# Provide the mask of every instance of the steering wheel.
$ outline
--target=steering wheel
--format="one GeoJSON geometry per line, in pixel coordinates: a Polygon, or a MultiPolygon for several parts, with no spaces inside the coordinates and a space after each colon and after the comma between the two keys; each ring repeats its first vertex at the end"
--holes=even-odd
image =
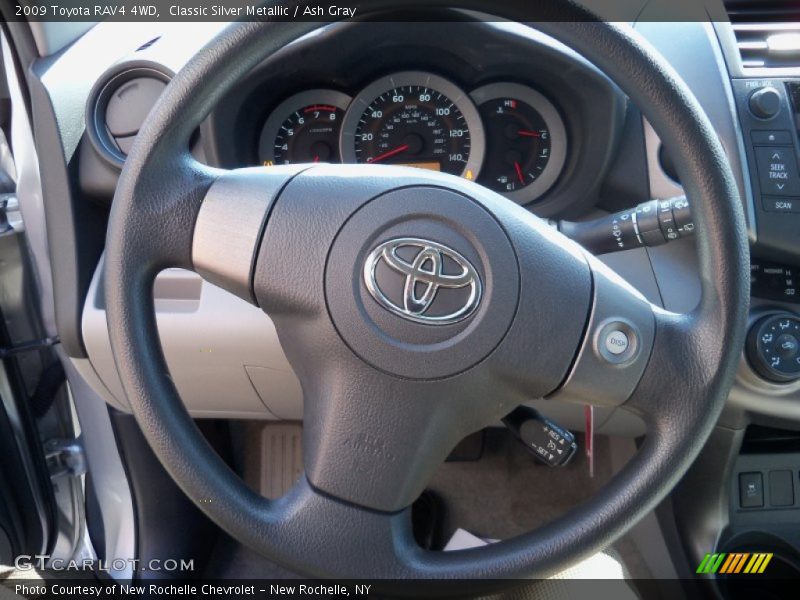
{"type": "MultiPolygon", "coordinates": [[[[261,61],[320,24],[306,23],[237,23],[226,29],[176,74],[138,135],[119,181],[108,229],[105,269],[108,326],[117,366],[133,413],[155,454],[188,497],[230,536],[285,567],[313,576],[367,578],[524,578],[549,576],[609,545],[662,500],[688,468],[710,434],[729,392],[743,343],[749,295],[748,245],[740,201],[728,163],[711,124],[686,86],[658,54],[629,27],[602,22],[569,1],[548,3],[548,20],[535,26],[574,49],[607,73],[642,110],[672,154],[694,213],[703,297],[694,312],[676,315],[650,304],[584,250],[512,202],[465,179],[424,170],[372,165],[306,165],[225,171],[202,166],[188,152],[190,137],[224,93],[261,61]],[[421,550],[413,540],[409,507],[458,440],[497,421],[526,400],[544,397],[618,405],[641,416],[648,433],[636,456],[590,500],[536,531],[480,548],[453,552],[421,550]],[[176,392],[159,345],[152,294],[154,277],[167,266],[193,269],[211,282],[262,308],[273,320],[283,348],[302,385],[304,397],[304,476],[284,498],[269,501],[247,487],[221,460],[198,431],[176,392]],[[621,358],[602,350],[609,327],[626,331],[631,342],[621,358]]],[[[526,2],[370,0],[359,9],[360,16],[389,8],[458,7],[523,22],[526,2]]]]}

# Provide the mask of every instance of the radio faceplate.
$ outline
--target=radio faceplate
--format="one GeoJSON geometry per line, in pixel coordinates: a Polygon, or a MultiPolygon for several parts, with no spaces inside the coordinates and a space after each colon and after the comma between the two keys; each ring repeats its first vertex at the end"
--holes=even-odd
{"type": "Polygon", "coordinates": [[[753,249],[755,255],[771,259],[794,262],[800,261],[800,174],[798,136],[798,125],[800,118],[800,79],[761,78],[757,79],[734,79],[732,83],[738,112],[740,118],[754,201],[757,241],[753,249]]]}

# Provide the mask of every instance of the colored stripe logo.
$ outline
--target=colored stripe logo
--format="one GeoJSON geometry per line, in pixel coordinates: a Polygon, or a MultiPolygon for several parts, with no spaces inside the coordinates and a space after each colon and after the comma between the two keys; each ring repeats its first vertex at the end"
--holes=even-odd
{"type": "Polygon", "coordinates": [[[773,553],[719,553],[715,554],[706,554],[696,571],[699,574],[737,574],[741,573],[748,574],[762,574],[773,557],[773,553]]]}

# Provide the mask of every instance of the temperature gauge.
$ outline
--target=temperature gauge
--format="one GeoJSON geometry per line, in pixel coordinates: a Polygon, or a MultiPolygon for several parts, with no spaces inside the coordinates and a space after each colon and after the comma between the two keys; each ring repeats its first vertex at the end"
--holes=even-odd
{"type": "Polygon", "coordinates": [[[474,91],[471,96],[477,105],[485,128],[486,144],[486,157],[477,182],[501,193],[521,204],[526,204],[541,196],[554,184],[563,168],[566,156],[566,132],[563,122],[554,106],[541,94],[525,86],[508,83],[499,83],[486,86],[474,91]]]}

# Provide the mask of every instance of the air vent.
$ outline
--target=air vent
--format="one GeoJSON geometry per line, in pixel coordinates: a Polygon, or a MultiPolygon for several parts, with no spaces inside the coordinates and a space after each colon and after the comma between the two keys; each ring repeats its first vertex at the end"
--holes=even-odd
{"type": "Polygon", "coordinates": [[[800,4],[795,0],[725,0],[725,6],[731,22],[735,24],[740,23],[758,23],[765,24],[798,23],[800,19],[800,4]]]}
{"type": "Polygon", "coordinates": [[[800,68],[800,23],[784,24],[751,24],[734,24],[734,30],[743,68],[800,68]]]}
{"type": "Polygon", "coordinates": [[[743,68],[748,69],[775,69],[800,68],[800,4],[795,0],[726,0],[725,5],[734,30],[743,68]]]}
{"type": "Polygon", "coordinates": [[[117,68],[103,77],[90,96],[86,117],[87,132],[94,146],[103,157],[114,165],[121,167],[143,122],[169,82],[169,76],[161,71],[148,67],[127,65],[117,68]]]}

